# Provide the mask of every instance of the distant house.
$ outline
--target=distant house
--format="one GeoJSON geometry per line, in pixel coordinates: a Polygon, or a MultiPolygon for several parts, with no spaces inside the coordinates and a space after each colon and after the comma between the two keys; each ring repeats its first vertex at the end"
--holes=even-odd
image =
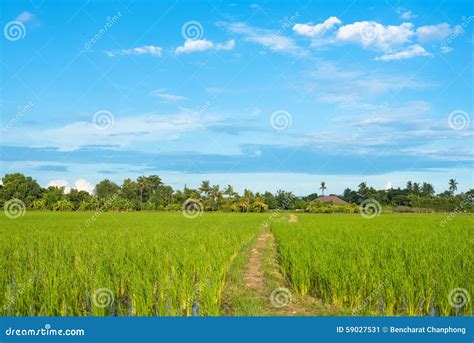
{"type": "Polygon", "coordinates": [[[337,205],[347,204],[347,202],[343,200],[338,197],[333,195],[328,195],[330,196],[320,196],[318,199],[319,201],[332,204],[337,205]]]}

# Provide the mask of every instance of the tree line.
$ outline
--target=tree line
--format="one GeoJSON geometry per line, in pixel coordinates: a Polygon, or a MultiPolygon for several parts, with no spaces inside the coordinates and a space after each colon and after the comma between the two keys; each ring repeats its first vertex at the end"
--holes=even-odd
{"type": "MultiPolygon", "coordinates": [[[[256,192],[246,189],[240,195],[230,184],[223,189],[218,185],[213,185],[208,181],[203,181],[197,189],[184,186],[184,190],[175,190],[170,186],[164,184],[158,175],[140,176],[134,180],[127,178],[120,185],[108,179],[103,180],[96,184],[92,195],[83,190],[71,189],[67,194],[64,187],[52,186],[43,188],[32,177],[17,173],[3,175],[0,187],[0,206],[12,199],[20,199],[28,209],[64,211],[95,211],[99,210],[122,211],[161,210],[181,210],[185,203],[191,201],[205,211],[262,212],[269,210],[294,210],[323,213],[336,212],[357,213],[359,205],[368,199],[372,199],[384,206],[389,206],[401,212],[411,212],[417,209],[428,209],[434,211],[453,211],[462,207],[463,211],[473,211],[474,188],[464,193],[456,194],[458,184],[455,179],[449,180],[447,190],[435,195],[434,186],[427,182],[419,183],[408,181],[405,188],[396,188],[384,190],[377,190],[363,182],[354,190],[347,188],[343,193],[337,196],[348,203],[341,205],[334,205],[322,202],[316,192],[303,196],[297,196],[290,192],[279,189],[276,193],[266,192],[256,192]]],[[[317,188],[323,193],[328,187],[323,180],[317,188]]]]}

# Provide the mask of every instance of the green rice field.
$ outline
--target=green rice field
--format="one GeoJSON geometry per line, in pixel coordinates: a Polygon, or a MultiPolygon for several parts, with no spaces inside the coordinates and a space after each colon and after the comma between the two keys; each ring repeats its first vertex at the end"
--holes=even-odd
{"type": "Polygon", "coordinates": [[[444,226],[439,225],[447,215],[389,215],[377,217],[369,220],[359,216],[328,216],[300,215],[298,226],[280,221],[272,224],[272,230],[276,236],[282,271],[294,291],[303,295],[308,294],[321,299],[326,303],[352,309],[352,314],[365,315],[453,315],[462,310],[464,314],[472,313],[472,301],[461,309],[451,305],[450,301],[456,304],[463,301],[464,291],[473,294],[474,276],[474,247],[473,242],[474,216],[458,216],[444,226]],[[450,294],[452,290],[458,288],[465,291],[457,290],[450,294]]]}
{"type": "Polygon", "coordinates": [[[185,218],[180,212],[93,213],[89,212],[58,213],[29,211],[19,219],[0,218],[0,315],[58,316],[75,315],[131,315],[158,316],[222,315],[223,294],[234,259],[264,230],[270,230],[276,237],[279,266],[288,288],[296,295],[311,296],[326,304],[344,309],[355,315],[455,315],[472,314],[472,300],[458,307],[457,288],[474,295],[473,242],[474,216],[457,215],[445,226],[439,224],[447,215],[383,215],[369,220],[356,214],[298,214],[296,222],[285,220],[285,216],[273,216],[269,214],[205,213],[194,219],[185,218]]]}

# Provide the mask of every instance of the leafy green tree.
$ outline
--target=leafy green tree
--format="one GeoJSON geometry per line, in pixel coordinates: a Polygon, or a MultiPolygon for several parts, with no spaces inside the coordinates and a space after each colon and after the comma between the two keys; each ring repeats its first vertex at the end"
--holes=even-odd
{"type": "Polygon", "coordinates": [[[350,188],[346,188],[344,191],[342,198],[345,201],[351,203],[360,203],[360,202],[362,198],[357,191],[351,190],[350,188]]]}
{"type": "Polygon", "coordinates": [[[277,204],[277,208],[284,210],[286,210],[293,209],[296,198],[292,192],[287,192],[282,190],[278,190],[275,196],[276,204],[277,204]]]}
{"type": "Polygon", "coordinates": [[[76,189],[71,189],[70,193],[66,195],[66,199],[68,199],[72,204],[73,202],[74,208],[75,210],[79,209],[81,202],[84,201],[88,200],[92,197],[88,192],[84,191],[83,190],[79,191],[76,189]]]}
{"type": "Polygon", "coordinates": [[[361,195],[365,197],[367,195],[368,191],[368,190],[366,182],[361,182],[363,183],[360,183],[358,187],[359,187],[358,192],[361,195]]]}
{"type": "Polygon", "coordinates": [[[94,193],[99,197],[99,198],[104,199],[108,198],[119,192],[120,188],[117,184],[107,179],[100,181],[95,187],[94,193]]]}
{"type": "Polygon", "coordinates": [[[139,186],[137,182],[132,180],[128,178],[123,181],[123,183],[121,187],[121,196],[126,199],[130,201],[131,207],[130,211],[131,210],[137,210],[141,209],[140,194],[139,196],[140,192],[139,186]]]}
{"type": "Polygon", "coordinates": [[[42,198],[45,202],[47,208],[52,210],[57,202],[63,199],[64,197],[64,187],[51,186],[44,190],[42,198]]]}
{"type": "Polygon", "coordinates": [[[24,201],[27,206],[31,206],[33,201],[40,198],[42,193],[42,189],[40,185],[35,180],[20,173],[15,173],[13,174],[6,174],[2,179],[3,187],[0,188],[0,201],[3,203],[13,198],[16,198],[24,201]]]}

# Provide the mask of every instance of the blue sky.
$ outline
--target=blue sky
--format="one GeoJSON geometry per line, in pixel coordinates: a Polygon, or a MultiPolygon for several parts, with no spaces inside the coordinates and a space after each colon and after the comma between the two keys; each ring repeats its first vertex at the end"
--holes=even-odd
{"type": "Polygon", "coordinates": [[[105,177],[120,183],[124,178],[157,173],[173,187],[196,186],[205,178],[223,186],[231,182],[239,191],[246,187],[261,191],[283,188],[301,195],[317,191],[319,181],[326,180],[329,192],[337,193],[366,181],[377,188],[404,186],[407,180],[432,182],[439,193],[445,189],[449,178],[457,178],[460,190],[473,189],[473,73],[472,62],[474,11],[469,1],[424,2],[372,1],[299,1],[277,2],[173,1],[156,3],[151,1],[58,2],[46,1],[2,1],[1,10],[3,33],[1,41],[1,173],[21,172],[34,176],[42,185],[56,184],[87,189],[105,177]]]}

